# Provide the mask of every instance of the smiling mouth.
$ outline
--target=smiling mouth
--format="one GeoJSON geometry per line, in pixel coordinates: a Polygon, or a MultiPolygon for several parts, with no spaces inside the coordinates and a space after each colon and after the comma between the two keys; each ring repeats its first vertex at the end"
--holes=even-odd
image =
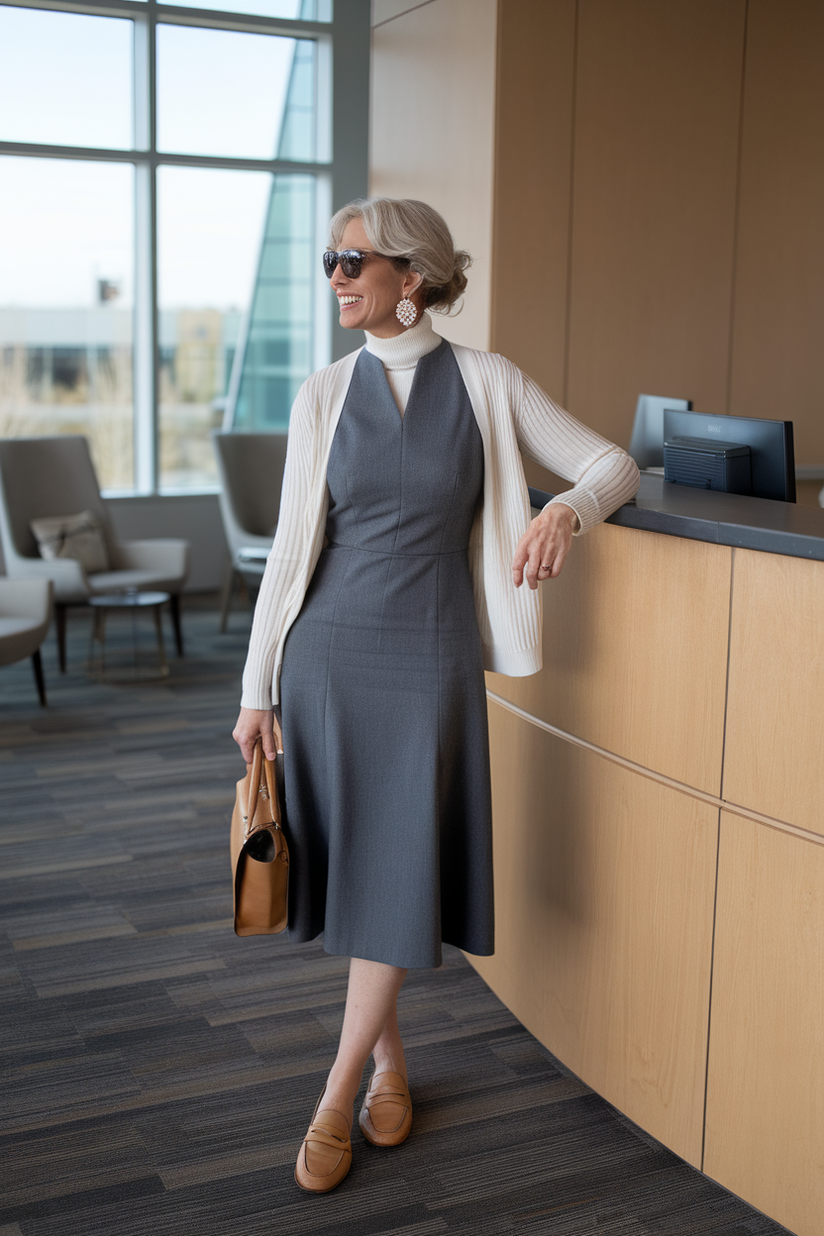
{"type": "Polygon", "coordinates": [[[348,296],[339,296],[339,303],[341,308],[347,307],[362,301],[362,296],[356,296],[350,295],[348,296]]]}

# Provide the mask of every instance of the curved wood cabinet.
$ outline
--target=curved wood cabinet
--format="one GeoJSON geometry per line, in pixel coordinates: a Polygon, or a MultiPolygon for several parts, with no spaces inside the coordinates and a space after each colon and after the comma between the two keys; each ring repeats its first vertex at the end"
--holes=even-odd
{"type": "Polygon", "coordinates": [[[598,1092],[675,1152],[801,1236],[819,1236],[824,1205],[824,833],[824,563],[605,524],[577,542],[560,579],[544,587],[544,670],[530,679],[488,675],[495,831],[497,951],[491,959],[470,959],[491,987],[543,1044],[598,1092]]]}

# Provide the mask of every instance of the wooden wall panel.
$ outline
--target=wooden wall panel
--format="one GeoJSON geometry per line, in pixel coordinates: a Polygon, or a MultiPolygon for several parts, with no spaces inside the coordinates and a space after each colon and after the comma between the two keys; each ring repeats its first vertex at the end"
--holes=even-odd
{"type": "Polygon", "coordinates": [[[731,412],[743,415],[794,419],[798,464],[824,466],[824,344],[824,129],[824,5],[818,0],[750,0],[749,6],[741,177],[741,200],[737,258],[731,412]]]}
{"type": "Polygon", "coordinates": [[[735,551],[730,646],[729,688],[723,792],[725,800],[824,835],[824,639],[824,563],[739,549],[735,551]]]}
{"type": "Polygon", "coordinates": [[[824,846],[723,812],[721,826],[717,914],[709,1060],[705,1172],[800,1236],[820,1236],[824,1211],[824,1080],[821,1065],[824,1049],[824,846]]]}
{"type": "Polygon", "coordinates": [[[459,247],[467,249],[475,258],[462,312],[455,318],[436,317],[437,331],[453,341],[480,348],[489,347],[492,253],[493,179],[497,10],[497,0],[433,0],[374,27],[371,114],[370,194],[417,198],[428,202],[443,214],[459,247]]]}
{"type": "Polygon", "coordinates": [[[640,391],[693,398],[697,410],[720,412],[726,409],[741,79],[746,0],[701,0],[663,4],[658,0],[581,0],[576,98],[569,407],[575,415],[624,445],[628,443],[636,399],[640,391]]]}
{"type": "Polygon", "coordinates": [[[720,793],[731,564],[730,548],[604,525],[576,540],[559,579],[544,585],[544,667],[541,673],[524,679],[487,674],[488,688],[545,721],[644,766],[712,794],[720,793]]]}
{"type": "MultiPolygon", "coordinates": [[[[576,0],[509,0],[499,5],[491,349],[507,356],[562,405],[566,402],[567,325],[576,20],[576,0]]],[[[528,483],[553,493],[569,485],[532,461],[524,460],[528,483]]]]}
{"type": "MultiPolygon", "coordinates": [[[[443,211],[459,239],[476,256],[465,312],[443,328],[450,339],[503,351],[579,417],[626,446],[638,391],[691,396],[699,410],[793,418],[800,464],[824,465],[821,334],[824,323],[824,83],[824,6],[817,0],[579,0],[577,31],[572,0],[375,0],[371,191],[428,198],[443,211]]],[[[527,465],[532,483],[557,490],[558,484],[535,465],[527,465]]]]}
{"type": "Polygon", "coordinates": [[[497,126],[494,219],[494,263],[491,348],[507,356],[562,404],[565,398],[565,357],[575,32],[575,0],[508,0],[500,9],[498,44],[497,126]]]}
{"type": "Polygon", "coordinates": [[[584,1080],[644,1128],[694,1165],[700,1164],[718,811],[714,808],[556,738],[498,705],[490,704],[494,808],[497,948],[493,959],[470,959],[495,992],[542,1042],[584,1080]]]}

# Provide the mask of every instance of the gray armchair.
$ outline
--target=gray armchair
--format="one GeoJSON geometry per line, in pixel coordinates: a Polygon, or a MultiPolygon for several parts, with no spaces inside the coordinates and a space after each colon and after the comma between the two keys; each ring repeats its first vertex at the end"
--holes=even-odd
{"type": "Polygon", "coordinates": [[[220,502],[224,530],[230,554],[230,568],[222,590],[220,628],[224,632],[235,583],[239,577],[253,585],[261,579],[265,566],[266,556],[271,548],[278,517],[286,449],[286,434],[275,433],[216,432],[213,437],[221,485],[220,502]]]}
{"type": "Polygon", "coordinates": [[[67,435],[58,437],[0,439],[0,537],[9,578],[51,580],[54,587],[54,601],[60,668],[66,670],[65,636],[67,607],[87,603],[90,596],[129,588],[169,591],[178,654],[184,653],[178,599],[188,572],[189,546],[185,540],[161,539],[120,542],[116,537],[101,495],[85,437],[67,435]],[[78,560],[68,558],[42,559],[30,524],[34,519],[75,514],[88,510],[93,512],[99,522],[107,548],[110,569],[87,574],[78,560]]]}
{"type": "Polygon", "coordinates": [[[37,687],[41,705],[45,706],[47,702],[40,647],[47,634],[52,614],[52,602],[53,586],[51,580],[11,580],[0,577],[0,665],[6,665],[31,657],[37,687]]]}

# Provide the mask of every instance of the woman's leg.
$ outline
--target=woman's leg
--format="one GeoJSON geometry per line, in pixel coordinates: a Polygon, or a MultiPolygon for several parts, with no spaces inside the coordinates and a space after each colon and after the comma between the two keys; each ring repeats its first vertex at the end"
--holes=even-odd
{"type": "Polygon", "coordinates": [[[404,1050],[398,1023],[397,1005],[395,1005],[372,1051],[375,1064],[375,1073],[381,1073],[387,1071],[393,1071],[400,1074],[404,1080],[408,1081],[404,1050]]]}
{"type": "Polygon", "coordinates": [[[391,965],[354,958],[351,961],[346,1006],[338,1053],[328,1079],[320,1110],[330,1108],[342,1113],[351,1124],[354,1101],[361,1083],[364,1067],[373,1051],[378,1071],[391,1070],[406,1078],[406,1066],[397,1017],[397,997],[408,971],[391,965]]]}

